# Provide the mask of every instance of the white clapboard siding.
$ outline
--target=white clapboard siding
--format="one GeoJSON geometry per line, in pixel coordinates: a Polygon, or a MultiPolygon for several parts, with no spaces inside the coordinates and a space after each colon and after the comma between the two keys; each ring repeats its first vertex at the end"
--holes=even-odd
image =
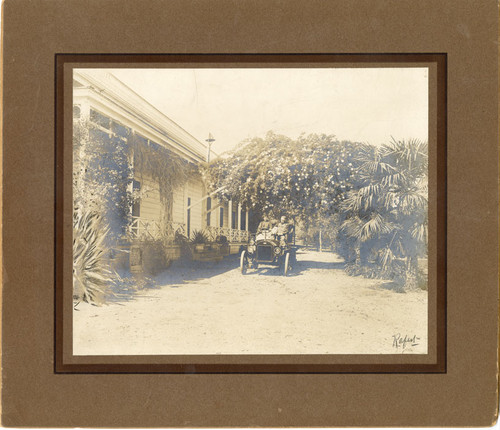
{"type": "MultiPolygon", "coordinates": [[[[193,177],[182,187],[175,189],[173,193],[172,216],[172,221],[181,224],[185,222],[185,216],[187,208],[187,199],[190,198],[192,206],[191,211],[191,219],[190,223],[191,227],[191,232],[194,230],[202,230],[207,225],[204,216],[206,213],[206,200],[200,201],[205,194],[204,186],[200,177],[193,177]]],[[[135,178],[141,183],[142,198],[140,204],[140,218],[161,222],[163,213],[158,184],[152,178],[142,174],[135,178]]],[[[225,209],[224,218],[227,219],[227,209],[225,209]]],[[[215,214],[213,218],[215,221],[215,214]]]]}
{"type": "Polygon", "coordinates": [[[151,178],[144,175],[135,179],[140,181],[142,195],[140,203],[140,217],[149,220],[154,220],[160,222],[162,215],[162,207],[160,199],[159,188],[158,183],[151,178]]]}
{"type": "Polygon", "coordinates": [[[184,200],[184,186],[175,189],[173,194],[172,217],[172,221],[175,223],[179,223],[181,224],[185,222],[185,217],[184,217],[187,204],[184,200]]]}
{"type": "MultiPolygon", "coordinates": [[[[212,197],[211,206],[212,209],[211,214],[211,226],[214,227],[219,227],[219,215],[220,209],[218,208],[219,204],[218,200],[214,197],[212,197]]],[[[205,215],[205,221],[206,219],[206,213],[205,215]]]]}

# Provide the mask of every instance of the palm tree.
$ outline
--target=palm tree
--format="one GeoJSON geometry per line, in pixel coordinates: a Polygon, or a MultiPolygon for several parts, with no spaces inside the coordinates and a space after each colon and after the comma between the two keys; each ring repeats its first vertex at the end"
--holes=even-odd
{"type": "Polygon", "coordinates": [[[405,289],[417,288],[418,257],[426,252],[427,238],[427,174],[428,166],[427,143],[416,140],[398,141],[394,140],[378,148],[366,144],[359,156],[360,166],[356,172],[360,187],[350,192],[341,207],[345,218],[341,229],[355,242],[355,264],[362,264],[360,252],[361,245],[369,241],[373,242],[372,249],[378,254],[381,271],[386,271],[392,265],[404,262],[404,283],[405,289]]]}

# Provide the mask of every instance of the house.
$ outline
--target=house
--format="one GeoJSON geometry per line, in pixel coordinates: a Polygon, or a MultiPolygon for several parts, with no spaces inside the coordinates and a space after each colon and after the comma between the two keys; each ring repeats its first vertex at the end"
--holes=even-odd
{"type": "Polygon", "coordinates": [[[180,255],[179,244],[175,242],[176,234],[191,238],[196,231],[204,231],[212,241],[224,236],[228,239],[230,253],[236,253],[248,239],[249,212],[232,201],[218,201],[213,194],[209,195],[202,178],[196,167],[207,162],[208,157],[215,158],[216,154],[209,154],[208,145],[198,140],[107,71],[96,69],[74,69],[73,82],[73,103],[74,121],[85,119],[92,125],[93,132],[105,140],[111,151],[123,147],[131,147],[133,154],[126,159],[126,166],[132,173],[128,183],[128,193],[140,196],[126,208],[128,212],[126,219],[108,215],[109,224],[122,228],[125,247],[131,248],[149,242],[162,240],[170,244],[169,258],[176,258],[180,255]],[[158,178],[146,165],[137,162],[139,153],[147,149],[155,151],[154,162],[178,160],[190,171],[182,184],[167,192],[158,178]]]}

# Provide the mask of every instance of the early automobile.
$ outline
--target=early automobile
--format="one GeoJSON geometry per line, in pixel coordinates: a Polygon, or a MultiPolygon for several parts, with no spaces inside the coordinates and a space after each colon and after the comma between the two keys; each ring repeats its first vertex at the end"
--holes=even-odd
{"type": "Polygon", "coordinates": [[[247,246],[242,249],[240,257],[240,269],[242,274],[246,274],[249,269],[256,269],[261,265],[270,265],[279,267],[282,275],[287,276],[296,264],[296,254],[297,248],[293,243],[294,231],[284,235],[278,235],[275,231],[270,230],[261,232],[255,235],[251,235],[247,246]]]}

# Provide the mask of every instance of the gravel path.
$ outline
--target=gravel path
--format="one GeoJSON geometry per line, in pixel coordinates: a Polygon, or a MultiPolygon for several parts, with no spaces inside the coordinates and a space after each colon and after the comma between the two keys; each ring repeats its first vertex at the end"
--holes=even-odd
{"type": "Polygon", "coordinates": [[[97,307],[81,303],[74,313],[74,355],[201,354],[378,354],[411,353],[425,354],[427,350],[427,292],[400,293],[390,290],[390,282],[347,276],[343,270],[343,263],[335,254],[306,251],[298,254],[298,263],[294,274],[286,278],[278,275],[277,269],[267,267],[251,270],[244,276],[239,273],[235,256],[226,259],[219,264],[199,263],[192,267],[175,264],[164,274],[156,278],[158,288],[142,291],[130,300],[97,307]],[[393,336],[398,334],[418,337],[418,345],[395,348],[393,336]]]}

